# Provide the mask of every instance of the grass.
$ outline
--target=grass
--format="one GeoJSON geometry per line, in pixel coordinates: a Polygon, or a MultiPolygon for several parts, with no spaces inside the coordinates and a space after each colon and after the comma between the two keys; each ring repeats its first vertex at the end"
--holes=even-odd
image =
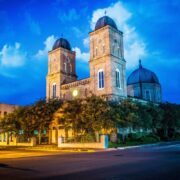
{"type": "Polygon", "coordinates": [[[123,147],[130,146],[140,145],[147,144],[157,143],[161,142],[159,137],[155,135],[149,134],[151,135],[139,136],[136,134],[132,134],[127,138],[126,143],[124,143],[118,139],[118,142],[117,143],[109,142],[109,143],[108,147],[111,148],[123,147]]]}

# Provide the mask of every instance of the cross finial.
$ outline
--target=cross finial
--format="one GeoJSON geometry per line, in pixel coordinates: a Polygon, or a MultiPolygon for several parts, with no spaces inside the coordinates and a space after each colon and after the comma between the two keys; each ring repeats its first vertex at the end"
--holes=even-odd
{"type": "Polygon", "coordinates": [[[106,17],[107,12],[106,9],[104,12],[104,13],[106,17]]]}
{"type": "Polygon", "coordinates": [[[63,38],[63,33],[61,33],[61,38],[63,38]]]}
{"type": "Polygon", "coordinates": [[[139,59],[139,67],[142,68],[141,59],[139,59]]]}

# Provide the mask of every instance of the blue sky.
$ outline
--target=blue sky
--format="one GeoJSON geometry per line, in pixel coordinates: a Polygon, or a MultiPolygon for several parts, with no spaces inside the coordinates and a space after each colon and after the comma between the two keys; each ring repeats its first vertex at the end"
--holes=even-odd
{"type": "Polygon", "coordinates": [[[120,1],[114,0],[104,0],[100,1],[94,0],[89,1],[83,0],[78,0],[74,1],[68,0],[46,0],[42,1],[32,0],[27,1],[23,0],[15,0],[11,1],[5,0],[0,0],[0,93],[0,102],[23,105],[32,103],[40,98],[45,98],[45,77],[47,73],[47,53],[51,48],[55,40],[63,34],[63,37],[69,40],[72,48],[76,51],[77,73],[79,78],[84,78],[89,76],[89,71],[88,62],[89,58],[88,33],[92,31],[98,18],[104,15],[105,9],[108,15],[114,19],[119,29],[124,32],[125,58],[127,62],[127,77],[138,65],[139,58],[141,58],[143,66],[154,71],[157,75],[162,85],[163,101],[167,101],[171,102],[180,103],[180,97],[179,93],[180,87],[180,48],[179,44],[180,40],[180,5],[177,0],[166,1],[164,0],[135,0],[124,0],[120,1]]]}

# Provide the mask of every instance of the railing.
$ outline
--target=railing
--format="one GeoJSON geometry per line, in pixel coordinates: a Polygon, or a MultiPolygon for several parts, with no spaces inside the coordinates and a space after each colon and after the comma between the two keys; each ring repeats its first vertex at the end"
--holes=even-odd
{"type": "Polygon", "coordinates": [[[90,139],[83,136],[82,135],[80,139],[79,136],[75,138],[64,138],[61,136],[59,137],[58,142],[58,147],[61,148],[90,148],[103,149],[108,148],[108,136],[106,135],[101,135],[100,140],[100,142],[97,142],[95,138],[92,138],[90,139]]]}
{"type": "Polygon", "coordinates": [[[92,135],[87,135],[85,136],[79,136],[68,138],[61,137],[62,139],[62,143],[89,143],[98,142],[96,139],[96,137],[92,135]]]}
{"type": "Polygon", "coordinates": [[[22,136],[18,137],[17,138],[17,143],[30,143],[31,141],[31,139],[30,138],[26,138],[22,136]]]}

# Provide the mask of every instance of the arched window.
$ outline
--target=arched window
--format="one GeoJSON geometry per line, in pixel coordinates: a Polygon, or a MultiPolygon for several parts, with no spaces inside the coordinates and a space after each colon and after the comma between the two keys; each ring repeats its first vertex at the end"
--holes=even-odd
{"type": "Polygon", "coordinates": [[[114,56],[115,50],[115,44],[113,44],[112,47],[112,53],[114,56]]]}
{"type": "Polygon", "coordinates": [[[104,46],[103,44],[102,49],[103,54],[105,54],[105,44],[104,46]]]}
{"type": "Polygon", "coordinates": [[[95,55],[98,56],[98,48],[96,46],[95,51],[95,55]]]}
{"type": "Polygon", "coordinates": [[[119,45],[117,50],[118,54],[118,58],[120,55],[120,49],[119,45]]]}
{"type": "Polygon", "coordinates": [[[151,101],[151,97],[150,92],[151,91],[147,90],[145,92],[145,99],[149,101],[151,101]]]}
{"type": "Polygon", "coordinates": [[[67,65],[65,61],[64,64],[64,72],[67,72],[67,65]]]}
{"type": "Polygon", "coordinates": [[[99,89],[103,89],[104,87],[104,72],[101,68],[98,72],[98,87],[99,89]]]}
{"type": "Polygon", "coordinates": [[[86,87],[84,92],[85,96],[86,97],[87,97],[88,91],[86,87]]]}
{"type": "Polygon", "coordinates": [[[56,85],[57,84],[53,83],[52,88],[52,98],[56,98],[56,85]]]}
{"type": "Polygon", "coordinates": [[[72,73],[72,65],[70,63],[69,68],[70,66],[70,73],[72,73]]]}
{"type": "Polygon", "coordinates": [[[116,69],[116,87],[121,88],[121,82],[120,73],[119,69],[116,69]]]}

